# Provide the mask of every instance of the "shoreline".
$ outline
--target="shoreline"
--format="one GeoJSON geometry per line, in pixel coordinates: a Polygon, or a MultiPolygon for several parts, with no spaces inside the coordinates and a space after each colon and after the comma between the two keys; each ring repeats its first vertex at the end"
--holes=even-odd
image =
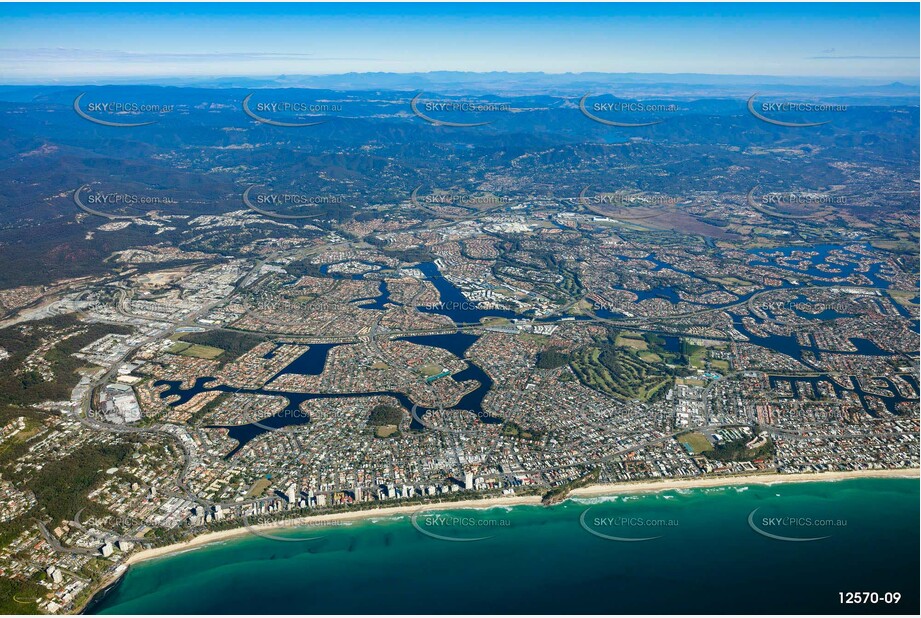
{"type": "Polygon", "coordinates": [[[541,503],[541,495],[531,496],[504,496],[455,501],[434,502],[426,504],[405,505],[371,508],[343,512],[318,515],[307,515],[293,519],[239,527],[227,530],[206,533],[186,541],[158,548],[150,548],[131,555],[123,564],[129,566],[168,555],[188,551],[199,547],[252,533],[251,529],[259,531],[283,530],[319,524],[351,521],[410,514],[422,509],[439,510],[469,509],[532,505],[538,507],[541,503]]]}
{"type": "MultiPolygon", "coordinates": [[[[318,523],[340,522],[410,514],[421,509],[432,510],[451,510],[489,508],[512,506],[541,506],[541,495],[525,496],[503,496],[456,501],[434,502],[423,505],[400,505],[318,515],[308,515],[294,519],[260,524],[206,533],[182,542],[157,548],[146,549],[131,555],[123,564],[129,566],[160,557],[193,549],[251,533],[250,528],[260,531],[279,530],[302,527],[318,523]]],[[[574,498],[657,492],[684,489],[697,489],[748,484],[769,484],[821,481],[834,481],[861,478],[921,478],[921,468],[785,474],[767,473],[733,476],[642,481],[607,484],[596,484],[572,490],[566,499],[574,498]]]]}
{"type": "Polygon", "coordinates": [[[758,485],[767,485],[806,482],[828,482],[864,478],[912,478],[921,480],[921,469],[914,468],[867,470],[784,474],[778,473],[763,473],[702,478],[673,479],[658,481],[644,481],[610,484],[596,484],[572,490],[567,498],[592,497],[644,493],[652,493],[671,490],[711,488],[753,484],[758,485]]]}
{"type": "MultiPolygon", "coordinates": [[[[287,520],[206,533],[182,542],[156,548],[149,548],[133,554],[121,565],[123,569],[104,580],[81,608],[75,608],[75,613],[82,613],[101,592],[111,587],[129,571],[131,566],[147,561],[181,553],[253,533],[251,529],[259,531],[282,530],[321,524],[352,521],[411,514],[421,509],[434,510],[482,509],[517,506],[541,506],[541,495],[503,496],[458,501],[434,502],[429,504],[382,507],[319,515],[309,515],[287,520]]],[[[807,482],[825,482],[867,478],[894,478],[921,479],[921,469],[915,468],[784,474],[768,473],[717,477],[649,480],[608,484],[596,484],[572,490],[565,499],[598,497],[631,494],[641,494],[684,489],[698,489],[755,484],[766,485],[807,482]]]]}

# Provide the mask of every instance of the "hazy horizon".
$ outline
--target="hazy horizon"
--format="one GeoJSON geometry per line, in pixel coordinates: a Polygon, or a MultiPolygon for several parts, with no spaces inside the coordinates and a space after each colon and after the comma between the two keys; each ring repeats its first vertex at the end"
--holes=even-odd
{"type": "Polygon", "coordinates": [[[140,82],[166,78],[273,77],[284,75],[339,75],[353,73],[385,73],[408,74],[449,71],[525,73],[539,69],[549,75],[572,73],[734,75],[918,82],[919,68],[918,4],[705,4],[506,4],[311,4],[189,4],[66,4],[8,4],[0,8],[0,83],[75,83],[130,78],[140,82]]]}
{"type": "Polygon", "coordinates": [[[661,83],[666,79],[675,84],[708,83],[707,78],[718,78],[726,83],[737,83],[746,81],[771,82],[788,85],[820,82],[829,85],[886,85],[898,83],[918,86],[921,82],[920,78],[890,78],[870,76],[841,77],[818,75],[777,75],[731,73],[643,72],[571,71],[555,72],[533,71],[484,71],[433,70],[429,71],[354,71],[325,73],[257,74],[165,75],[151,75],[141,79],[135,77],[119,75],[105,75],[65,78],[25,78],[2,81],[5,77],[0,76],[0,85],[50,86],[57,85],[86,85],[103,86],[109,84],[149,86],[172,85],[186,85],[191,86],[212,80],[277,80],[308,78],[328,78],[354,76],[361,77],[388,76],[400,77],[419,76],[435,76],[445,74],[464,74],[472,76],[544,76],[548,78],[607,76],[624,78],[653,77],[658,79],[646,83],[661,83]]]}

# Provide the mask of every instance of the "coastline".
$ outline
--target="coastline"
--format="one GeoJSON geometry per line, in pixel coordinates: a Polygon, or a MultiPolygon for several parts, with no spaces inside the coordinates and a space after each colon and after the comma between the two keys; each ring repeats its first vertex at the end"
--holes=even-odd
{"type": "Polygon", "coordinates": [[[324,523],[351,521],[410,514],[421,509],[449,510],[486,508],[530,505],[538,507],[541,503],[541,496],[507,496],[484,498],[462,501],[433,502],[425,505],[411,505],[371,508],[352,511],[300,517],[293,519],[241,527],[232,529],[207,533],[183,542],[171,545],[143,550],[130,556],[124,564],[128,566],[167,555],[187,551],[195,548],[252,533],[251,529],[262,531],[288,529],[324,523]]]}
{"type": "MultiPolygon", "coordinates": [[[[429,510],[454,510],[541,505],[541,495],[525,496],[503,496],[461,501],[435,502],[424,505],[391,506],[311,516],[206,533],[183,542],[156,548],[146,549],[131,555],[123,564],[120,570],[104,580],[80,608],[75,608],[75,613],[82,613],[93,601],[100,592],[109,588],[128,572],[131,566],[139,563],[180,553],[253,533],[251,529],[259,531],[287,529],[326,523],[352,521],[411,514],[422,508],[429,510]]],[[[630,494],[654,493],[673,490],[710,488],[753,484],[766,485],[805,482],[827,482],[865,478],[896,478],[921,479],[921,469],[905,468],[838,472],[784,474],[772,473],[700,478],[670,479],[592,485],[572,490],[567,498],[586,498],[630,494]]]]}
{"type": "Polygon", "coordinates": [[[753,484],[766,485],[805,482],[827,482],[863,478],[912,478],[921,480],[921,469],[914,468],[866,470],[835,472],[803,473],[788,474],[766,473],[717,477],[680,479],[671,479],[659,481],[645,481],[611,484],[597,484],[575,489],[567,497],[593,497],[641,493],[651,493],[670,490],[707,488],[753,484]]]}
{"type": "MultiPolygon", "coordinates": [[[[541,496],[504,496],[461,501],[435,502],[424,505],[391,506],[319,515],[307,516],[281,521],[206,533],[183,542],[156,548],[146,549],[131,555],[123,565],[130,566],[145,561],[223,541],[250,533],[250,528],[262,531],[295,528],[310,524],[358,520],[410,514],[423,508],[441,510],[477,509],[512,506],[541,505],[541,496]]],[[[612,484],[596,484],[572,490],[567,498],[574,498],[657,492],[682,489],[696,489],[749,484],[773,484],[818,481],[834,481],[861,478],[912,478],[921,479],[921,469],[900,469],[868,470],[840,472],[806,473],[788,474],[766,473],[752,475],[628,482],[612,484]]]]}

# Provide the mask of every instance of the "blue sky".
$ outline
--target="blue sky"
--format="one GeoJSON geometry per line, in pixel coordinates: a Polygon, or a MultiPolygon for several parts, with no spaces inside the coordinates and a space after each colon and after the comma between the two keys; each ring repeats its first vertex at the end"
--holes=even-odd
{"type": "Polygon", "coordinates": [[[918,82],[919,5],[914,3],[882,4],[616,4],[352,4],[318,5],[264,4],[255,2],[234,4],[0,4],[0,82],[45,82],[83,78],[195,76],[265,76],[385,71],[402,73],[441,70],[492,71],[695,73],[800,76],[863,77],[918,82]]]}

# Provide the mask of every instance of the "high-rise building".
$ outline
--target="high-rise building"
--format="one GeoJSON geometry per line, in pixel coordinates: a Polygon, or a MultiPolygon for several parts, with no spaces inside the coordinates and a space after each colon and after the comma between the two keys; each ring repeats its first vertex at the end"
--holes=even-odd
{"type": "Polygon", "coordinates": [[[133,542],[122,539],[116,540],[116,546],[120,551],[125,552],[130,551],[134,546],[133,542]]]}

